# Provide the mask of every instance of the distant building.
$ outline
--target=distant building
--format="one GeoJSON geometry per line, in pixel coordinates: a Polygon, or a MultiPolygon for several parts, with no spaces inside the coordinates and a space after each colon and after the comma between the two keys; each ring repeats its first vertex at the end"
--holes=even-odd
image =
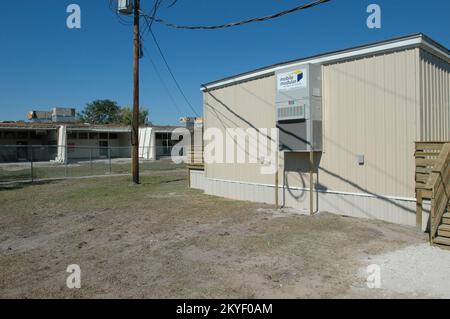
{"type": "Polygon", "coordinates": [[[76,112],[75,108],[54,108],[50,111],[39,111],[37,110],[28,112],[28,121],[35,123],[51,123],[49,122],[58,123],[73,123],[77,121],[76,112]]]}
{"type": "MultiPolygon", "coordinates": [[[[31,157],[35,161],[54,161],[62,163],[93,158],[131,158],[131,127],[118,125],[95,125],[75,123],[31,122],[0,122],[0,162],[13,162],[30,161],[31,157]]],[[[139,128],[139,158],[147,160],[154,160],[160,157],[170,156],[173,146],[180,141],[172,139],[172,133],[179,126],[152,126],[146,125],[139,128]]]]}
{"type": "Polygon", "coordinates": [[[181,118],[180,119],[180,123],[183,123],[187,128],[196,127],[196,128],[204,126],[203,125],[203,118],[197,117],[183,117],[181,118]]]}

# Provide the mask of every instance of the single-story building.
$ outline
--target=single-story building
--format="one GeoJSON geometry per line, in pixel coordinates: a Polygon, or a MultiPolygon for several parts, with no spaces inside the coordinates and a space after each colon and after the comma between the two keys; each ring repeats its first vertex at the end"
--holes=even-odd
{"type": "MultiPolygon", "coordinates": [[[[0,162],[13,162],[34,161],[54,161],[63,163],[67,160],[72,161],[105,158],[131,158],[131,128],[127,126],[113,125],[94,125],[74,123],[59,123],[51,122],[47,123],[31,122],[2,122],[0,126],[0,162]]],[[[171,134],[178,126],[154,126],[146,125],[139,128],[139,154],[142,159],[153,160],[159,157],[170,156],[172,148],[177,142],[171,139],[171,134]]]]}
{"type": "Polygon", "coordinates": [[[243,200],[276,204],[308,210],[323,211],[351,216],[373,218],[406,225],[416,225],[415,172],[415,141],[450,141],[450,53],[448,49],[423,34],[416,34],[390,40],[276,64],[202,85],[204,105],[204,170],[190,170],[190,187],[202,189],[208,194],[243,200]],[[221,138],[231,143],[233,155],[218,146],[217,141],[221,138]],[[275,143],[275,156],[271,157],[266,146],[275,143]],[[244,138],[244,147],[237,142],[243,132],[248,134],[244,138]],[[239,159],[237,153],[244,148],[245,161],[239,159]],[[275,170],[265,170],[269,165],[275,166],[275,170]],[[276,135],[269,134],[275,128],[276,135]]]}

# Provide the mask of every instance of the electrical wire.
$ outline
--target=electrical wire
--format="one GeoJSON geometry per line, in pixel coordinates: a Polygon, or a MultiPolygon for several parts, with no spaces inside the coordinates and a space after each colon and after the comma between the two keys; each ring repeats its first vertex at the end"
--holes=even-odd
{"type": "Polygon", "coordinates": [[[178,1],[179,0],[173,0],[173,1],[169,6],[168,4],[167,8],[170,8],[176,5],[178,1]]]}
{"type": "Polygon", "coordinates": [[[181,116],[185,116],[185,113],[182,112],[175,100],[164,80],[154,62],[150,57],[149,53],[144,44],[142,42],[142,45],[143,49],[151,64],[159,80],[171,101],[173,105],[176,110],[180,115],[181,116]]]}
{"type": "Polygon", "coordinates": [[[200,25],[197,26],[179,25],[165,21],[166,20],[155,18],[143,13],[147,18],[171,28],[179,29],[198,30],[211,30],[228,28],[233,27],[240,26],[254,22],[262,22],[281,17],[288,14],[307,9],[326,3],[332,0],[319,0],[306,4],[300,5],[290,9],[286,10],[267,16],[254,18],[246,20],[235,22],[219,25],[202,26],[200,25]]]}
{"type": "MultiPolygon", "coordinates": [[[[140,58],[144,57],[143,50],[149,55],[143,43],[142,33],[150,32],[153,40],[162,58],[167,69],[177,88],[189,107],[196,116],[199,116],[183,91],[166,59],[164,54],[154,34],[151,29],[152,23],[156,20],[155,17],[159,8],[163,1],[164,0],[155,0],[154,7],[153,5],[151,16],[140,13],[145,18],[146,26],[139,36],[141,45],[140,51],[140,58]]],[[[157,75],[170,98],[180,115],[185,116],[181,111],[173,96],[171,94],[161,75],[157,69],[155,64],[149,56],[149,59],[157,75]]],[[[113,5],[113,0],[109,0],[109,6],[112,11],[116,14],[120,23],[128,26],[133,25],[133,22],[123,19],[119,13],[118,15],[117,9],[113,5]]]]}
{"type": "MultiPolygon", "coordinates": [[[[150,20],[149,23],[147,23],[145,28],[144,29],[143,34],[145,35],[152,26],[154,21],[155,21],[155,17],[160,6],[163,2],[163,0],[155,0],[153,7],[151,11],[152,12],[150,17],[147,19],[150,20]]],[[[142,11],[141,14],[142,16],[142,11]]]]}
{"type": "MultiPolygon", "coordinates": [[[[160,46],[154,33],[151,28],[152,28],[153,21],[176,29],[203,30],[210,30],[227,28],[245,25],[254,22],[262,22],[281,17],[288,14],[307,9],[332,1],[330,0],[319,0],[306,4],[300,5],[290,9],[286,10],[267,16],[249,19],[247,20],[219,25],[201,26],[194,26],[178,25],[164,21],[166,20],[156,18],[157,11],[163,0],[155,0],[151,15],[149,15],[141,11],[140,13],[144,18],[147,25],[143,33],[149,32],[150,33],[159,53],[177,88],[189,107],[197,117],[198,114],[187,98],[165,57],[165,55],[160,46]]],[[[169,7],[171,7],[176,4],[178,0],[174,0],[169,7]]],[[[112,4],[112,0],[110,0],[110,8],[113,9],[112,4]]],[[[124,21],[118,20],[123,23],[127,23],[129,21],[124,21]]],[[[116,14],[120,17],[120,16],[115,9],[116,14]]],[[[151,59],[153,65],[155,66],[151,59]]],[[[140,36],[142,41],[141,34],[140,36]]]]}
{"type": "MultiPolygon", "coordinates": [[[[191,110],[197,117],[199,116],[195,109],[192,105],[181,87],[174,74],[166,58],[164,53],[161,48],[153,31],[152,30],[151,17],[148,17],[148,15],[143,15],[144,19],[147,24],[148,28],[147,29],[150,34],[151,34],[152,38],[165,65],[178,90],[191,110]]],[[[153,16],[156,16],[156,14],[160,4],[162,3],[162,0],[156,0],[154,7],[153,16]]]]}
{"type": "Polygon", "coordinates": [[[187,97],[176,78],[167,60],[163,51],[162,50],[152,29],[148,29],[151,36],[165,65],[178,90],[184,99],[186,103],[192,111],[197,117],[199,116],[195,109],[190,102],[187,97]]]}

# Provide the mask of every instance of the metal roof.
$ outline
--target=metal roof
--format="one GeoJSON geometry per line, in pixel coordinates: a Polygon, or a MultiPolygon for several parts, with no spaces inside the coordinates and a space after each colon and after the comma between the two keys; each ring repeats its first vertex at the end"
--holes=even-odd
{"type": "MultiPolygon", "coordinates": [[[[96,132],[131,132],[131,126],[126,126],[114,124],[100,125],[96,125],[77,123],[72,124],[64,123],[45,123],[23,122],[0,122],[0,129],[27,130],[35,130],[33,129],[42,130],[54,130],[58,129],[62,125],[66,126],[68,131],[91,131],[96,132]]],[[[140,128],[146,128],[146,127],[155,129],[155,131],[168,132],[183,126],[169,126],[147,125],[141,125],[140,128]]]]}
{"type": "Polygon", "coordinates": [[[287,67],[293,67],[307,63],[316,63],[323,64],[337,62],[343,60],[367,56],[418,47],[422,48],[440,57],[448,62],[450,61],[450,50],[422,33],[417,33],[411,35],[399,37],[383,41],[354,47],[342,50],[325,53],[298,59],[275,64],[214,81],[201,85],[201,90],[204,91],[218,88],[266,76],[273,75],[275,71],[287,67]]]}

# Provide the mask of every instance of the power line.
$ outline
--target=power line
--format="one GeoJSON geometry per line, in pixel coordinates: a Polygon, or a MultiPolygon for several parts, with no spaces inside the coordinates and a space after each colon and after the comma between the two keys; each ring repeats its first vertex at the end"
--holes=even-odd
{"type": "MultiPolygon", "coordinates": [[[[306,4],[300,5],[290,9],[286,10],[267,16],[249,19],[247,20],[219,25],[201,26],[194,26],[178,25],[164,21],[166,20],[156,18],[157,11],[164,0],[155,0],[152,10],[151,15],[149,15],[144,12],[140,11],[140,13],[144,18],[147,25],[144,31],[144,34],[148,32],[150,33],[162,59],[177,88],[189,107],[197,117],[198,114],[187,98],[176,78],[159,44],[155,35],[152,30],[153,21],[170,27],[178,29],[201,30],[199,29],[208,30],[221,29],[239,26],[255,22],[262,22],[281,17],[288,14],[307,9],[332,1],[330,0],[319,0],[306,4]]],[[[125,24],[129,23],[129,21],[123,21],[119,14],[115,11],[120,23],[125,24]]],[[[150,59],[155,70],[162,81],[162,78],[158,72],[155,63],[150,59]]],[[[170,7],[174,6],[178,0],[174,0],[169,6],[170,7]]],[[[110,8],[114,10],[112,6],[112,0],[110,0],[110,8]]],[[[164,83],[167,93],[171,96],[165,84],[164,83]]],[[[174,101],[173,96],[171,101],[174,101]]]]}
{"type": "Polygon", "coordinates": [[[181,116],[185,116],[185,113],[182,112],[179,107],[165,82],[156,66],[156,65],[152,59],[151,59],[147,49],[146,48],[144,44],[143,47],[143,48],[148,58],[151,63],[156,74],[168,96],[172,102],[173,105],[177,111],[180,115],[181,116]]]}
{"type": "Polygon", "coordinates": [[[171,68],[168,63],[162,50],[159,44],[155,35],[151,29],[149,29],[149,31],[156,46],[160,54],[163,61],[164,61],[165,65],[173,80],[177,88],[187,104],[192,111],[196,116],[199,116],[195,109],[190,102],[186,96],[180,85],[177,80],[171,68]]]}
{"type": "MultiPolygon", "coordinates": [[[[150,17],[149,18],[150,22],[148,23],[147,23],[146,28],[143,33],[145,35],[152,26],[153,22],[155,21],[155,17],[160,6],[163,2],[163,0],[155,0],[153,7],[151,11],[152,13],[150,17]]],[[[146,21],[147,22],[147,18],[146,21]]]]}
{"type": "Polygon", "coordinates": [[[167,8],[170,8],[176,5],[178,1],[179,0],[173,0],[173,1],[169,6],[168,4],[167,8]]]}
{"type": "Polygon", "coordinates": [[[254,18],[237,22],[229,23],[220,25],[200,26],[195,26],[179,25],[172,23],[166,21],[162,19],[153,18],[144,13],[142,14],[149,19],[175,29],[201,30],[210,30],[227,28],[239,26],[247,24],[254,22],[260,22],[278,18],[285,15],[317,6],[332,1],[330,0],[319,0],[306,4],[300,5],[290,9],[286,10],[267,16],[254,18]]]}
{"type": "Polygon", "coordinates": [[[147,24],[146,32],[150,33],[154,42],[163,61],[177,88],[184,99],[186,103],[192,111],[197,117],[199,116],[195,109],[190,102],[182,89],[175,76],[160,46],[155,35],[152,30],[152,23],[155,19],[159,7],[163,1],[161,0],[156,0],[154,4],[151,17],[146,14],[142,14],[147,24]]]}

